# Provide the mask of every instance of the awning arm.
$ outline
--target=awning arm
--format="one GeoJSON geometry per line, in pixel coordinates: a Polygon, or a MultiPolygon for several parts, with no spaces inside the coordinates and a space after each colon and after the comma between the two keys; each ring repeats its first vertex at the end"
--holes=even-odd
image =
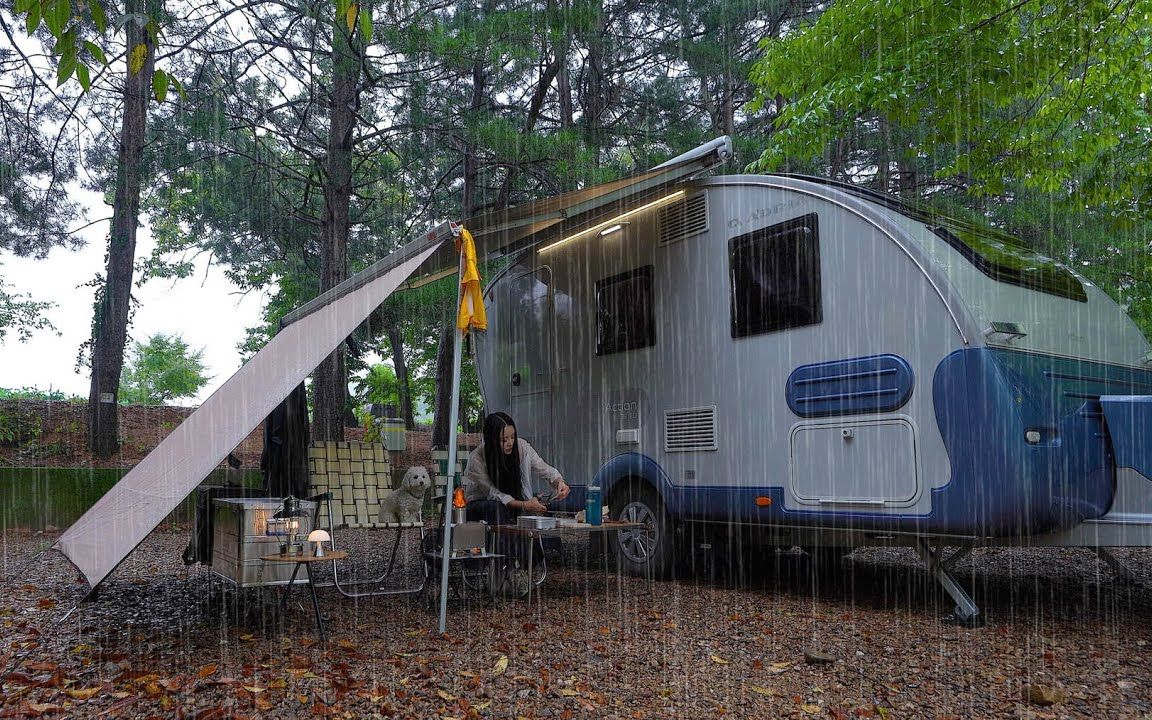
{"type": "Polygon", "coordinates": [[[635,181],[584,201],[541,213],[497,224],[478,226],[473,231],[473,235],[484,235],[497,234],[529,225],[544,224],[578,216],[588,211],[611,204],[628,197],[644,193],[652,189],[672,184],[698,175],[726,162],[732,156],[731,141],[728,136],[722,136],[667,161],[648,171],[635,181]]]}

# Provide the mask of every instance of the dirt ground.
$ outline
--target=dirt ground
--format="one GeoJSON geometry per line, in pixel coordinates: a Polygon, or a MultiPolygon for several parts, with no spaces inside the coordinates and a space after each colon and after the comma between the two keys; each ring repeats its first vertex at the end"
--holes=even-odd
{"type": "MultiPolygon", "coordinates": [[[[86,592],[65,559],[50,551],[28,566],[27,562],[55,536],[9,530],[2,540],[4,578],[0,586],[1,717],[248,718],[858,718],[1152,718],[1152,591],[1147,552],[1121,552],[1144,584],[1121,585],[1085,551],[980,551],[957,568],[989,618],[986,626],[969,630],[941,622],[950,604],[917,568],[910,551],[860,550],[831,574],[814,576],[800,552],[759,553],[749,581],[733,585],[707,573],[651,583],[606,570],[578,541],[549,554],[550,568],[538,604],[508,597],[489,607],[486,596],[466,591],[449,603],[447,634],[438,634],[433,591],[413,597],[342,598],[332,587],[318,591],[331,637],[320,644],[305,593],[295,590],[282,616],[276,612],[277,588],[239,590],[202,567],[181,565],[186,533],[154,532],[104,586],[98,599],[62,619],[86,592]]],[[[364,565],[384,547],[379,534],[343,532],[337,541],[364,565]]],[[[400,579],[419,577],[417,554],[404,552],[400,579]]]]}
{"type": "MultiPolygon", "coordinates": [[[[280,614],[277,588],[238,589],[203,566],[186,567],[180,559],[189,531],[169,526],[151,535],[104,584],[96,601],[77,605],[87,590],[67,561],[49,548],[59,534],[6,529],[0,540],[0,717],[59,718],[580,718],[1152,718],[1152,551],[1117,551],[1139,583],[1125,584],[1087,550],[980,550],[957,564],[956,575],[969,587],[988,622],[972,630],[944,622],[952,604],[908,550],[863,549],[827,572],[816,572],[798,550],[754,552],[739,579],[707,566],[669,581],[622,577],[579,541],[549,553],[549,572],[538,604],[507,597],[492,605],[484,594],[464,590],[449,603],[447,633],[439,635],[432,587],[414,596],[344,598],[329,586],[318,591],[330,638],[319,643],[308,598],[298,587],[280,614]]],[[[134,462],[180,418],[179,409],[163,408],[128,419],[121,462],[134,462]]],[[[388,539],[378,531],[342,531],[336,541],[356,561],[341,572],[365,574],[379,564],[388,539]]],[[[415,532],[409,532],[394,582],[416,582],[423,574],[415,532]]],[[[429,462],[426,435],[411,434],[398,466],[429,462]]],[[[89,467],[81,448],[34,463],[89,467]]],[[[40,444],[50,447],[78,419],[55,409],[50,418],[63,429],[40,444]]],[[[255,466],[259,456],[258,432],[242,448],[244,466],[255,466]]]]}

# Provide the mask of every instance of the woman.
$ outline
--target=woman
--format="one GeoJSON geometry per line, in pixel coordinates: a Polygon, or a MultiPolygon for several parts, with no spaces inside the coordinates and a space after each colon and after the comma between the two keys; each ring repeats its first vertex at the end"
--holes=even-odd
{"type": "Polygon", "coordinates": [[[570,490],[558,470],[546,463],[529,443],[517,437],[516,425],[510,416],[502,412],[495,412],[485,418],[483,426],[483,444],[470,454],[463,477],[468,505],[469,520],[483,520],[492,525],[512,523],[520,513],[543,513],[547,508],[544,501],[562,501],[569,495],[570,490]],[[550,493],[533,493],[533,487],[542,487],[546,483],[553,489],[550,493]]]}

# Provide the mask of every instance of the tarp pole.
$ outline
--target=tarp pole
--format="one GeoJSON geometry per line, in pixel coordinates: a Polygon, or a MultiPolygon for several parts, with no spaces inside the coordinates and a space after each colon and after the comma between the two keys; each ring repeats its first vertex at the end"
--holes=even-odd
{"type": "MultiPolygon", "coordinates": [[[[446,467],[446,489],[444,501],[444,527],[442,551],[439,615],[439,633],[446,633],[446,616],[451,546],[452,505],[455,480],[455,469],[458,435],[457,431],[462,353],[462,340],[464,331],[455,326],[454,334],[453,367],[448,429],[449,433],[448,448],[448,457],[446,467]]],[[[464,289],[463,284],[458,282],[458,294],[456,308],[460,306],[464,289]]],[[[464,277],[464,255],[461,254],[459,265],[459,277],[464,277]]],[[[455,325],[455,314],[452,319],[455,325]]]]}

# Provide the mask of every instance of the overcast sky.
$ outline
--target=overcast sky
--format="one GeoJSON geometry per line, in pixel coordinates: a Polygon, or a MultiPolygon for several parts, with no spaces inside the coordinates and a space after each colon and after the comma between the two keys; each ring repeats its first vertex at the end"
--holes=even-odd
{"type": "MultiPolygon", "coordinates": [[[[105,239],[109,223],[103,221],[85,231],[88,247],[76,252],[55,248],[45,260],[25,259],[0,251],[0,272],[10,293],[28,293],[35,299],[57,303],[46,314],[61,334],[38,330],[27,343],[21,343],[11,331],[0,344],[0,387],[54,389],[87,398],[89,389],[89,368],[75,369],[78,348],[90,337],[94,288],[80,287],[104,270],[105,239]]],[[[141,288],[133,287],[133,296],[140,301],[128,331],[131,339],[144,342],[155,333],[180,334],[192,349],[204,349],[203,360],[212,379],[196,398],[178,401],[182,404],[199,404],[240,367],[240,355],[236,347],[243,339],[246,328],[259,324],[263,295],[256,293],[241,295],[218,267],[207,268],[206,260],[201,261],[194,276],[179,281],[152,279],[141,288]]],[[[138,233],[137,259],[150,253],[153,245],[145,227],[138,233]]],[[[90,210],[90,219],[111,215],[111,208],[101,205],[90,210]]]]}

